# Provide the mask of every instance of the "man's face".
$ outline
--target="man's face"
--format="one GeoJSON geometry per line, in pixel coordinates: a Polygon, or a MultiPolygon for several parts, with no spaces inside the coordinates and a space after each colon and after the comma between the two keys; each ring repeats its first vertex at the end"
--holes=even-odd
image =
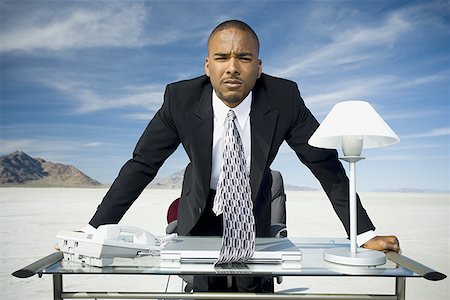
{"type": "Polygon", "coordinates": [[[235,107],[248,95],[255,85],[256,79],[260,77],[262,70],[262,63],[258,56],[258,48],[257,43],[250,33],[234,28],[217,31],[210,39],[208,47],[208,54],[205,64],[205,69],[206,75],[210,77],[211,83],[218,97],[229,107],[235,107]]]}

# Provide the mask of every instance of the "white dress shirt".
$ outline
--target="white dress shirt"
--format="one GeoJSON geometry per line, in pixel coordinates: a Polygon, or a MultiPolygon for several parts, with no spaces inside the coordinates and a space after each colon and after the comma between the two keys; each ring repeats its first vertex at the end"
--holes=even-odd
{"type": "Polygon", "coordinates": [[[231,108],[225,105],[222,100],[221,101],[213,90],[212,103],[214,117],[213,124],[213,135],[212,158],[212,163],[210,184],[210,188],[216,190],[217,185],[222,166],[224,146],[224,140],[226,131],[227,119],[227,114],[230,109],[234,111],[236,116],[235,123],[243,144],[247,170],[250,171],[251,147],[251,141],[250,120],[249,116],[251,107],[252,95],[251,91],[246,98],[237,106],[235,108],[231,108]]]}

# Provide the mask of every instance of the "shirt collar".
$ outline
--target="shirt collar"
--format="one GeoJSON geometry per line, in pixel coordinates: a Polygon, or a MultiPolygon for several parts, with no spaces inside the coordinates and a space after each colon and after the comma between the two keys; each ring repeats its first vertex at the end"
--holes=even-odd
{"type": "Polygon", "coordinates": [[[233,108],[231,108],[224,104],[222,100],[216,95],[215,91],[213,91],[212,99],[213,99],[212,103],[214,115],[220,123],[224,123],[226,119],[228,111],[231,109],[234,111],[241,128],[243,127],[247,120],[249,116],[251,108],[252,96],[252,91],[250,91],[246,98],[238,105],[233,108]]]}

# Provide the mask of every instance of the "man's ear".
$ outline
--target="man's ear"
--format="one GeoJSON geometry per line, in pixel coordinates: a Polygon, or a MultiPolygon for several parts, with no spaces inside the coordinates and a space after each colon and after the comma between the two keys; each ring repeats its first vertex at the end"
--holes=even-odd
{"type": "Polygon", "coordinates": [[[206,58],[205,61],[205,72],[206,76],[210,77],[209,76],[209,58],[206,58]]]}
{"type": "Polygon", "coordinates": [[[261,78],[260,77],[262,73],[262,60],[260,59],[258,59],[258,74],[257,78],[261,78]]]}

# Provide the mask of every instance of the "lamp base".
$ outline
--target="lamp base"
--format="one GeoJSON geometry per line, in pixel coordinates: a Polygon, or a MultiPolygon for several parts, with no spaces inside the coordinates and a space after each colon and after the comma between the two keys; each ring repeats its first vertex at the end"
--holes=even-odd
{"type": "Polygon", "coordinates": [[[357,248],[357,253],[352,253],[349,248],[332,248],[324,250],[323,257],[325,260],[330,262],[347,265],[362,266],[372,266],[381,265],[386,263],[386,257],[384,253],[379,251],[361,248],[357,248]]]}

